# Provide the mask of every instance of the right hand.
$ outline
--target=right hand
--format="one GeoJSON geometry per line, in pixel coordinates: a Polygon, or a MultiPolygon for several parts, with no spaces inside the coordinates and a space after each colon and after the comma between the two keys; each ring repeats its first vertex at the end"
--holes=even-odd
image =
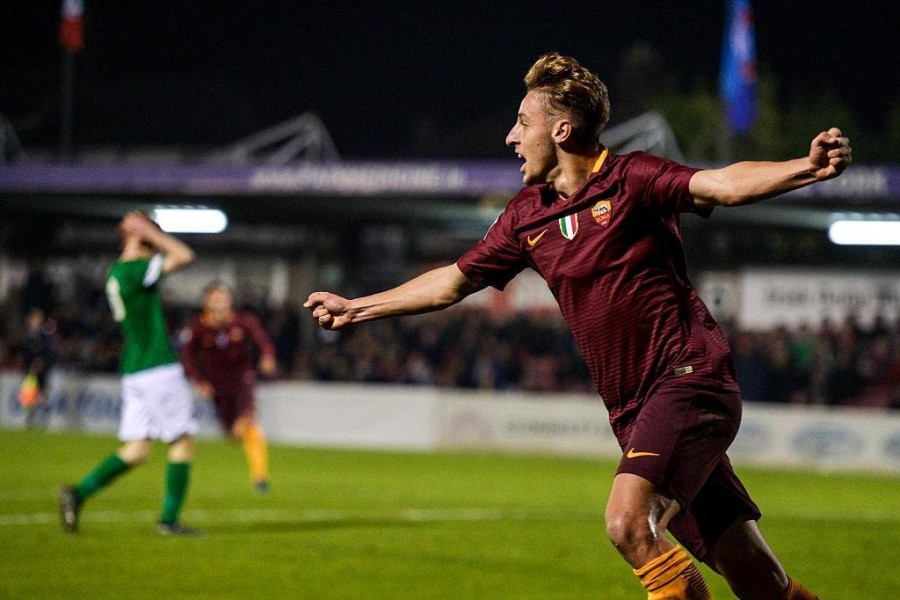
{"type": "Polygon", "coordinates": [[[193,383],[198,394],[205,398],[209,399],[213,397],[215,391],[213,386],[209,382],[203,381],[198,381],[193,383]]]}
{"type": "Polygon", "coordinates": [[[311,315],[323,329],[332,330],[337,330],[349,325],[353,320],[348,306],[349,302],[346,298],[327,292],[312,292],[303,306],[311,311],[311,315]]]}
{"type": "Polygon", "coordinates": [[[843,135],[840,129],[833,127],[826,132],[822,131],[812,142],[809,157],[810,163],[814,166],[813,174],[817,180],[821,181],[837,177],[848,167],[852,160],[852,150],[849,144],[849,139],[843,135]]]}

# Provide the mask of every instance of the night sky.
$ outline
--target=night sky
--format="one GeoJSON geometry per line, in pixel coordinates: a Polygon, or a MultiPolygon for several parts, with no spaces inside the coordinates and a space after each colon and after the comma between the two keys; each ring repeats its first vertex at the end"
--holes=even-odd
{"type": "MultiPolygon", "coordinates": [[[[347,158],[509,156],[502,143],[523,93],[522,75],[540,54],[551,49],[574,55],[599,73],[612,88],[614,120],[629,116],[641,103],[621,94],[628,89],[627,75],[619,65],[624,52],[642,42],[660,54],[666,78],[684,89],[717,80],[725,10],[725,1],[519,2],[417,2],[413,3],[162,0],[154,1],[86,0],[86,51],[77,57],[75,140],[77,145],[185,145],[204,147],[223,145],[305,111],[315,111],[325,122],[341,155],[347,158]]],[[[810,93],[832,88],[868,128],[884,127],[889,107],[900,98],[900,55],[895,42],[900,11],[896,2],[845,2],[797,0],[754,2],[759,67],[770,70],[787,91],[810,93]]],[[[56,42],[60,3],[55,0],[5,0],[0,9],[0,111],[12,121],[26,147],[53,146],[57,140],[61,52],[56,42]]]]}

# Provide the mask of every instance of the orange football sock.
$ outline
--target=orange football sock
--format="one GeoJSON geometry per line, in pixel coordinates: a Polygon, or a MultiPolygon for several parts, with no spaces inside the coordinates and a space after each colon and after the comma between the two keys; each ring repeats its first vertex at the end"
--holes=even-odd
{"type": "Polygon", "coordinates": [[[255,423],[249,423],[244,430],[242,438],[242,443],[249,467],[251,479],[255,483],[264,482],[268,482],[269,476],[269,468],[267,444],[264,433],[260,426],[255,423]]]}
{"type": "Polygon", "coordinates": [[[790,585],[784,597],[784,600],[818,600],[818,597],[806,587],[789,577],[790,585]]]}
{"type": "Polygon", "coordinates": [[[639,577],[648,594],[648,600],[711,600],[710,593],[700,571],[683,548],[677,546],[639,569],[633,571],[639,577]]]}

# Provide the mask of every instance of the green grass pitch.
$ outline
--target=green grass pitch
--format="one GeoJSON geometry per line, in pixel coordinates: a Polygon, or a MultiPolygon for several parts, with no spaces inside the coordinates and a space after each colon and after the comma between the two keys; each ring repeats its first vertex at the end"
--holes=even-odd
{"type": "MultiPolygon", "coordinates": [[[[200,441],[184,521],[207,531],[203,539],[158,538],[154,530],[161,494],[165,448],[157,446],[150,463],[124,477],[86,503],[80,533],[68,536],[59,529],[55,497],[60,484],[77,480],[118,445],[110,436],[0,431],[0,598],[243,599],[260,598],[323,599],[637,599],[646,597],[629,568],[605,539],[602,516],[614,469],[612,462],[598,460],[474,454],[417,454],[316,449],[276,446],[271,449],[273,489],[266,497],[252,493],[240,448],[218,440],[200,441]]],[[[737,467],[765,513],[760,527],[790,572],[825,599],[900,599],[900,572],[894,564],[900,533],[900,477],[741,470],[737,467]]],[[[705,570],[715,599],[733,598],[720,579],[705,570]]]]}

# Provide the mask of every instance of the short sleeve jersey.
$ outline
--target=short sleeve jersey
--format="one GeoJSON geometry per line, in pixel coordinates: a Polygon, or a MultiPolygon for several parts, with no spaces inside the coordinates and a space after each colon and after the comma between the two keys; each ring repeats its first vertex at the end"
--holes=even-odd
{"type": "Polygon", "coordinates": [[[116,262],[109,271],[106,283],[106,293],[113,317],[117,321],[124,336],[124,345],[120,362],[120,371],[126,375],[158,366],[177,363],[178,359],[170,338],[158,286],[162,276],[163,255],[157,255],[152,258],[116,262]]]}
{"type": "Polygon", "coordinates": [[[249,313],[236,312],[228,323],[220,326],[213,323],[202,315],[192,321],[183,333],[184,347],[182,357],[185,368],[189,377],[209,381],[216,389],[237,383],[251,383],[255,378],[254,354],[256,350],[262,355],[274,356],[274,347],[257,317],[249,313]]]}
{"type": "Polygon", "coordinates": [[[520,191],[485,235],[456,262],[459,268],[470,280],[501,289],[524,268],[530,267],[545,279],[573,333],[596,387],[608,409],[613,430],[620,436],[627,432],[647,398],[668,381],[710,385],[722,390],[737,390],[727,340],[688,280],[681,234],[680,212],[695,212],[707,217],[710,210],[697,209],[688,188],[691,176],[698,170],[640,152],[610,156],[577,192],[566,199],[559,198],[548,185],[529,186],[520,191]]]}

